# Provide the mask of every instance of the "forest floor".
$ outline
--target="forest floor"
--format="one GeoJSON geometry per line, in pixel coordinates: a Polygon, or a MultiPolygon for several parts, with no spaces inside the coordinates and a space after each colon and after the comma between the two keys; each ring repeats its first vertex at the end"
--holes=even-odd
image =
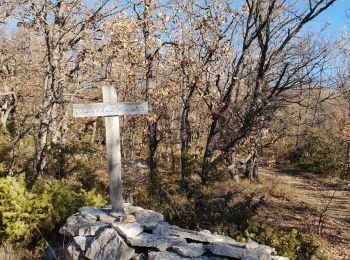
{"type": "Polygon", "coordinates": [[[260,169],[261,179],[261,183],[268,184],[271,188],[269,195],[266,199],[272,203],[266,203],[267,206],[259,215],[266,218],[268,225],[282,229],[296,228],[306,233],[312,232],[317,234],[319,230],[319,221],[321,212],[325,211],[321,236],[321,252],[329,259],[339,259],[343,260],[350,259],[350,182],[333,177],[329,178],[322,178],[316,175],[299,172],[291,167],[263,167],[260,169]]]}
{"type": "MultiPolygon", "coordinates": [[[[324,177],[299,171],[296,167],[289,165],[282,165],[273,167],[263,166],[259,168],[259,181],[250,181],[243,179],[238,183],[232,179],[226,178],[217,181],[213,186],[212,194],[224,194],[230,191],[240,190],[245,194],[250,194],[254,193],[257,197],[263,198],[263,206],[259,207],[258,214],[253,218],[273,229],[289,232],[291,229],[295,228],[305,234],[313,234],[317,235],[320,246],[321,253],[329,260],[350,260],[350,181],[341,179],[337,177],[324,177]],[[319,224],[320,214],[324,211],[323,228],[319,236],[319,224]]],[[[142,172],[135,170],[131,167],[126,169],[128,173],[123,176],[124,190],[127,194],[136,194],[145,190],[147,186],[148,178],[148,174],[146,170],[142,172]]],[[[179,181],[179,176],[168,170],[163,170],[160,174],[164,187],[171,187],[174,182],[179,181]]],[[[174,202],[182,199],[175,197],[174,202]]]]}

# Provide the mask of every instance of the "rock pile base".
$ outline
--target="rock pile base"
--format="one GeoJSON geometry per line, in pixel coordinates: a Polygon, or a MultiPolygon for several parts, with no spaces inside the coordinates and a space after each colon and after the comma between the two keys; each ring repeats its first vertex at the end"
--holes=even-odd
{"type": "Polygon", "coordinates": [[[285,257],[273,256],[274,249],[268,246],[260,245],[253,241],[248,241],[248,243],[240,243],[231,238],[213,234],[209,231],[196,231],[184,229],[171,225],[165,221],[163,215],[157,212],[126,204],[124,213],[112,213],[110,207],[101,207],[97,208],[85,207],[80,208],[79,212],[68,218],[66,224],[60,229],[59,233],[71,238],[70,243],[64,248],[62,258],[72,260],[88,259],[99,260],[119,259],[124,260],[130,259],[137,260],[179,260],[183,259],[198,260],[216,260],[231,259],[254,260],[285,260],[285,257]]]}

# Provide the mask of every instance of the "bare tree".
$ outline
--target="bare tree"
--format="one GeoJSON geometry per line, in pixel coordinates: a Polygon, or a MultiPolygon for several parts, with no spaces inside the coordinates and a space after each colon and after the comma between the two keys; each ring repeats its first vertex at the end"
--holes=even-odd
{"type": "Polygon", "coordinates": [[[237,51],[232,58],[231,68],[218,84],[212,79],[211,86],[201,90],[211,112],[212,118],[203,161],[202,182],[206,183],[209,179],[215,150],[221,150],[224,155],[230,154],[239,143],[252,131],[263,127],[265,121],[271,120],[275,111],[282,106],[291,90],[306,84],[315,78],[321,62],[328,54],[327,49],[316,45],[311,35],[298,36],[303,27],[328,8],[336,1],[323,0],[313,1],[306,7],[298,4],[294,1],[251,1],[244,2],[240,15],[241,23],[238,30],[243,33],[239,34],[237,30],[230,34],[232,43],[237,51]],[[212,101],[207,94],[215,85],[219,85],[218,90],[219,94],[217,99],[212,101]]]}

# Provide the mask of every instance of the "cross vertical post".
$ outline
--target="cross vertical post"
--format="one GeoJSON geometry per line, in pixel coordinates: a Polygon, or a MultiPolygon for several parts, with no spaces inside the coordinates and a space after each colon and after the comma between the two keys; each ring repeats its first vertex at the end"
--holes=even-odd
{"type": "MultiPolygon", "coordinates": [[[[114,116],[112,117],[105,117],[106,139],[107,153],[108,163],[109,183],[109,187],[111,199],[112,212],[124,212],[124,206],[122,194],[121,171],[121,156],[120,135],[119,116],[114,116]]],[[[111,86],[103,86],[102,90],[103,92],[103,101],[106,103],[113,103],[117,102],[117,96],[116,89],[111,86]]]]}

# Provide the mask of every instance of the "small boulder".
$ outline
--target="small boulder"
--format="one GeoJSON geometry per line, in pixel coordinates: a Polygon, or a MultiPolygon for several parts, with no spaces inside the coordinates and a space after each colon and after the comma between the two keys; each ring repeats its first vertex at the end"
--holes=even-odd
{"type": "Polygon", "coordinates": [[[159,252],[149,251],[148,255],[148,259],[151,260],[181,260],[186,259],[180,256],[175,253],[164,251],[166,252],[159,252]]]}
{"type": "Polygon", "coordinates": [[[142,209],[144,210],[139,210],[134,212],[133,214],[135,217],[137,222],[141,224],[147,223],[150,222],[159,222],[164,220],[164,216],[162,214],[152,210],[148,210],[142,209]]]}
{"type": "Polygon", "coordinates": [[[67,220],[65,225],[60,228],[59,233],[63,235],[70,236],[74,236],[78,235],[78,232],[80,228],[83,228],[92,226],[96,224],[96,220],[88,218],[84,218],[83,216],[79,214],[75,214],[75,215],[70,216],[67,220]]]}
{"type": "Polygon", "coordinates": [[[119,234],[128,239],[133,238],[137,236],[144,231],[142,225],[136,222],[134,223],[127,223],[115,222],[117,223],[113,223],[112,227],[117,231],[118,231],[119,234]]]}
{"type": "Polygon", "coordinates": [[[146,233],[142,233],[137,236],[137,237],[130,239],[127,240],[129,244],[133,245],[131,246],[143,247],[156,248],[160,251],[164,251],[171,247],[171,246],[178,245],[182,243],[186,243],[186,239],[170,236],[160,236],[152,234],[146,233]]]}
{"type": "Polygon", "coordinates": [[[204,245],[203,244],[189,243],[188,244],[184,244],[173,246],[170,248],[178,254],[185,257],[198,257],[202,255],[206,252],[206,249],[204,245]]]}
{"type": "Polygon", "coordinates": [[[79,228],[78,233],[79,236],[95,236],[104,229],[107,228],[111,227],[111,224],[109,223],[104,223],[95,225],[88,226],[84,226],[86,227],[79,228]]]}
{"type": "Polygon", "coordinates": [[[93,240],[91,244],[87,249],[85,254],[86,258],[96,260],[116,260],[114,259],[123,260],[128,260],[134,255],[135,251],[134,249],[129,247],[124,241],[121,236],[119,236],[118,232],[110,228],[111,229],[106,229],[98,236],[93,240]]]}

